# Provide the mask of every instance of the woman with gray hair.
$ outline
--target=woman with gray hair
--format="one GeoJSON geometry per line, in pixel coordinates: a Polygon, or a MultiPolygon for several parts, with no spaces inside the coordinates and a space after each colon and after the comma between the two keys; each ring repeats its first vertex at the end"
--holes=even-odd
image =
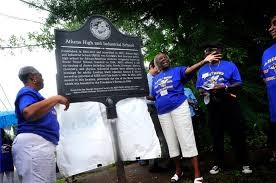
{"type": "Polygon", "coordinates": [[[170,67],[170,60],[167,54],[163,53],[160,53],[156,55],[154,60],[156,65],[161,72],[153,78],[152,85],[152,96],[155,97],[155,102],[161,127],[168,145],[169,153],[170,157],[174,159],[176,171],[171,180],[171,182],[177,182],[183,174],[181,167],[179,145],[180,145],[183,157],[191,158],[191,162],[193,166],[195,179],[194,178],[194,183],[201,183],[203,179],[200,174],[198,159],[197,157],[198,153],[195,141],[191,117],[188,103],[183,91],[184,89],[183,81],[186,82],[190,79],[191,74],[206,63],[211,62],[209,61],[219,59],[222,55],[213,54],[209,55],[203,60],[191,66],[187,67],[183,66],[179,67],[170,67]]]}
{"type": "Polygon", "coordinates": [[[44,86],[43,78],[40,72],[31,66],[21,67],[18,75],[20,80],[24,83],[24,87],[20,89],[16,97],[15,104],[15,111],[18,121],[17,135],[13,143],[12,150],[14,163],[19,177],[19,181],[23,183],[52,183],[56,182],[56,177],[55,148],[59,140],[59,125],[57,119],[57,114],[54,108],[55,104],[61,104],[65,105],[65,110],[69,109],[69,102],[65,97],[58,95],[45,99],[39,92],[44,86]]]}

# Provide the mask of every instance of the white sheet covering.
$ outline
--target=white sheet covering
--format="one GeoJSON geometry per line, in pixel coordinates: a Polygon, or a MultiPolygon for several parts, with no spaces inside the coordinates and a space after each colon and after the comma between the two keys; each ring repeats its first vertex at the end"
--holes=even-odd
{"type": "Polygon", "coordinates": [[[94,169],[100,164],[104,166],[114,163],[114,152],[113,150],[111,136],[109,135],[109,131],[104,123],[103,115],[101,113],[101,108],[100,106],[104,104],[93,102],[84,102],[80,103],[74,103],[70,104],[70,108],[65,113],[63,110],[64,106],[60,106],[58,112],[60,127],[60,139],[59,144],[57,147],[57,163],[61,174],[65,176],[69,176],[77,174],[94,169]]]}
{"type": "MultiPolygon", "coordinates": [[[[72,103],[68,111],[64,112],[62,106],[58,107],[58,112],[60,127],[60,141],[57,147],[57,160],[60,171],[64,176],[70,176],[97,168],[98,163],[104,166],[114,163],[114,141],[111,129],[111,125],[106,117],[106,110],[103,104],[95,102],[83,102],[81,103],[72,103]]],[[[117,126],[119,136],[120,152],[124,161],[130,161],[135,160],[138,156],[142,159],[147,159],[156,158],[161,156],[161,150],[159,141],[149,114],[147,110],[147,106],[144,98],[129,98],[118,102],[116,106],[118,115],[117,126]]]]}
{"type": "Polygon", "coordinates": [[[155,131],[154,126],[149,113],[148,114],[147,106],[146,102],[144,98],[130,98],[119,101],[116,106],[118,117],[118,131],[120,143],[120,147],[123,161],[127,161],[136,160],[137,157],[140,157],[142,159],[151,159],[161,157],[161,150],[159,141],[155,131]]]}

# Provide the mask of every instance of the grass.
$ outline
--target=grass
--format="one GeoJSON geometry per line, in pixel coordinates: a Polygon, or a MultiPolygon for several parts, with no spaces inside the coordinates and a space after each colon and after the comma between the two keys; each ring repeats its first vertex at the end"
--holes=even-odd
{"type": "Polygon", "coordinates": [[[63,178],[59,179],[55,182],[58,183],[65,183],[65,179],[63,178]]]}

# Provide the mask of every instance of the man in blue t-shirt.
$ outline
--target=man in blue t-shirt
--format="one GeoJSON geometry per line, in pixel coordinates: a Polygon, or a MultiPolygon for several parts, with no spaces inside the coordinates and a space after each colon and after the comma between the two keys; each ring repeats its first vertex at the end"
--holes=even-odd
{"type": "Polygon", "coordinates": [[[269,104],[270,116],[270,122],[271,120],[270,126],[269,139],[269,143],[273,149],[272,154],[271,161],[276,162],[276,42],[275,44],[276,36],[276,14],[273,14],[271,18],[271,24],[269,30],[268,30],[272,37],[274,42],[274,44],[270,47],[264,51],[262,58],[262,63],[261,68],[262,72],[262,76],[266,84],[267,88],[267,92],[269,104]]]}
{"type": "MultiPolygon", "coordinates": [[[[236,150],[238,162],[245,166],[242,167],[242,173],[252,173],[252,171],[247,164],[247,155],[245,147],[245,142],[244,127],[236,92],[242,85],[242,81],[238,69],[234,63],[230,61],[221,59],[217,60],[211,60],[209,64],[206,64],[199,69],[197,79],[196,86],[202,96],[204,96],[204,102],[207,106],[208,114],[208,119],[213,139],[213,145],[215,156],[215,162],[209,174],[216,174],[222,171],[224,155],[224,130],[228,130],[232,143],[236,150]]],[[[223,47],[218,43],[213,42],[207,45],[204,51],[205,52],[205,56],[215,52],[221,54],[223,47]]]]}

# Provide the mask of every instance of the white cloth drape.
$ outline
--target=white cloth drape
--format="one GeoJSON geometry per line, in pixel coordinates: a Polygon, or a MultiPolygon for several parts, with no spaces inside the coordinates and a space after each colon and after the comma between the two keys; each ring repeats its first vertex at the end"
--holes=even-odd
{"type": "MultiPolygon", "coordinates": [[[[57,162],[61,173],[65,176],[69,176],[95,169],[99,166],[105,166],[115,162],[114,151],[115,147],[112,132],[112,128],[110,123],[106,116],[106,109],[103,104],[95,102],[83,102],[79,103],[72,103],[67,111],[63,111],[63,106],[57,106],[58,116],[58,120],[60,124],[60,141],[57,147],[57,162]]],[[[161,156],[161,150],[159,141],[149,114],[147,110],[147,106],[144,98],[129,98],[118,102],[116,106],[118,117],[116,121],[117,125],[120,152],[124,161],[130,161],[138,159],[136,158],[146,159],[157,158],[161,156]]]]}

